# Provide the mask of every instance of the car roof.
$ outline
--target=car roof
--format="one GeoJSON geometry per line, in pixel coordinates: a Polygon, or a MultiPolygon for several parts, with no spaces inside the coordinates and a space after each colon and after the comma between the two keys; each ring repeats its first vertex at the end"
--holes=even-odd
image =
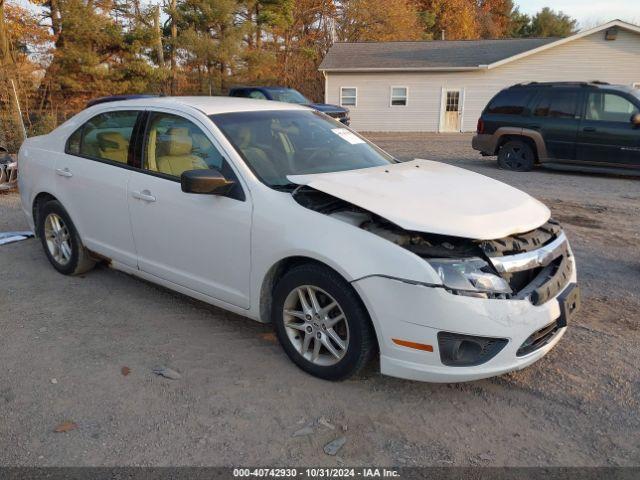
{"type": "Polygon", "coordinates": [[[115,107],[129,107],[134,108],[157,107],[175,108],[178,107],[188,107],[196,109],[207,115],[237,112],[278,110],[304,110],[309,108],[304,106],[295,104],[261,100],[233,97],[211,96],[179,96],[174,97],[136,98],[135,99],[111,101],[97,104],[96,107],[104,107],[108,105],[115,107]]]}

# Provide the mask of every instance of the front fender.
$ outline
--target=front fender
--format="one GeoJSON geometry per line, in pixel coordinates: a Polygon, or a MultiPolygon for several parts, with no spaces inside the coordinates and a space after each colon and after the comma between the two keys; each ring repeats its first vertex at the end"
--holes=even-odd
{"type": "Polygon", "coordinates": [[[298,204],[289,194],[274,191],[258,193],[269,198],[255,201],[252,234],[252,309],[259,303],[260,289],[265,277],[274,265],[286,258],[298,256],[310,258],[327,265],[338,272],[349,282],[375,275],[408,280],[414,282],[440,285],[441,281],[437,274],[429,264],[416,255],[391,242],[358,227],[338,219],[306,208],[298,204]]]}

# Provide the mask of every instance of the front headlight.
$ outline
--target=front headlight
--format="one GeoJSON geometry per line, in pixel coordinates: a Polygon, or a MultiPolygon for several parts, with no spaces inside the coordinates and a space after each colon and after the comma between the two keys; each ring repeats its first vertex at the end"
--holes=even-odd
{"type": "Polygon", "coordinates": [[[477,257],[463,259],[429,259],[428,262],[436,271],[441,279],[445,287],[457,294],[486,298],[497,296],[504,296],[512,293],[510,286],[502,277],[495,275],[487,262],[482,259],[477,257]]]}

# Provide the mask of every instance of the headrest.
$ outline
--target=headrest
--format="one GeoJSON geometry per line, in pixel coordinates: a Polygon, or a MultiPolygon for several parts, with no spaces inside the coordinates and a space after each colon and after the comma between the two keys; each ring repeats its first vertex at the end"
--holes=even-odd
{"type": "Polygon", "coordinates": [[[192,141],[188,128],[171,128],[162,136],[163,150],[166,155],[173,156],[184,155],[188,155],[192,153],[192,141]]]}
{"type": "Polygon", "coordinates": [[[128,142],[120,133],[116,132],[100,132],[96,136],[100,149],[105,150],[128,150],[128,142]]]}
{"type": "Polygon", "coordinates": [[[246,126],[241,126],[238,130],[237,135],[239,147],[248,147],[251,141],[252,135],[251,129],[246,126]]]}

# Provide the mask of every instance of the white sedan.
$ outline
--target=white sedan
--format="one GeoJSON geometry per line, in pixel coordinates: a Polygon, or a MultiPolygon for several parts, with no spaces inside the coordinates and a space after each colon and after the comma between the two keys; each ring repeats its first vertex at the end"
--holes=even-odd
{"type": "Polygon", "coordinates": [[[401,163],[339,122],[306,107],[272,102],[218,97],[144,98],[103,102],[85,109],[49,134],[28,139],[19,152],[19,183],[23,208],[53,267],[65,275],[85,273],[99,262],[255,320],[272,323],[285,352],[302,370],[326,379],[345,379],[359,370],[378,353],[382,373],[403,378],[437,382],[468,381],[524,368],[542,357],[560,340],[579,302],[574,258],[564,233],[544,205],[524,193],[490,178],[442,163],[420,160],[401,163]]]}

